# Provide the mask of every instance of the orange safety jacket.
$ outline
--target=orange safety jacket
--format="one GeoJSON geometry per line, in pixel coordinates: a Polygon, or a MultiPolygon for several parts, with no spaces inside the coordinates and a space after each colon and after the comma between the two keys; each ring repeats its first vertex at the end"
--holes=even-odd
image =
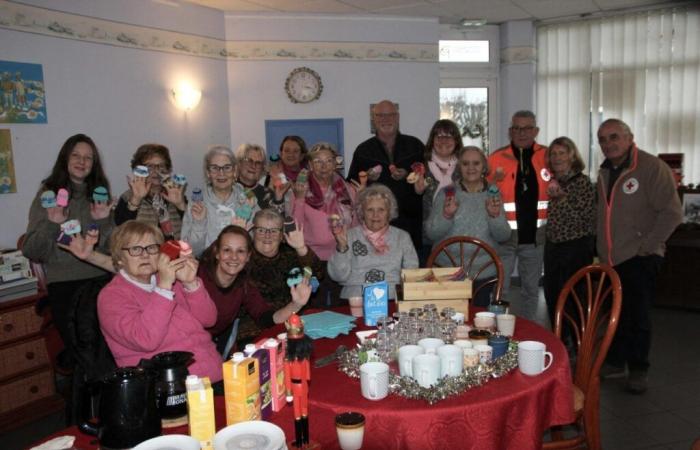
{"type": "MultiPolygon", "coordinates": [[[[510,145],[494,151],[489,157],[488,162],[490,172],[488,179],[489,183],[497,185],[500,191],[508,223],[513,230],[517,230],[517,210],[515,200],[516,182],[518,167],[518,161],[510,145]]],[[[532,164],[537,174],[536,178],[538,183],[538,199],[537,208],[538,212],[537,227],[545,226],[547,220],[547,212],[548,202],[547,185],[551,178],[551,175],[545,164],[545,154],[547,147],[535,143],[533,147],[532,164]]]]}

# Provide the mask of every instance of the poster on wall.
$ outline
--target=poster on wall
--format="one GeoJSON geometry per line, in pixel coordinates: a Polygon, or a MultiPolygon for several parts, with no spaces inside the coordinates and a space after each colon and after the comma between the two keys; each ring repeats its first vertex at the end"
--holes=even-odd
{"type": "Polygon", "coordinates": [[[16,183],[13,158],[12,147],[11,134],[9,129],[0,129],[0,194],[15,193],[16,191],[16,183]]]}
{"type": "Polygon", "coordinates": [[[42,66],[38,64],[23,63],[0,60],[0,123],[47,123],[46,105],[44,99],[45,95],[42,66]]]}

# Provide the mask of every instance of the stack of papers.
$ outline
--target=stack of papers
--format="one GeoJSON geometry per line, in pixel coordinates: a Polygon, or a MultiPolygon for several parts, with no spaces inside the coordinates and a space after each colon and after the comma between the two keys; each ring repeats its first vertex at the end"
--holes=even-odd
{"type": "Polygon", "coordinates": [[[341,334],[348,334],[356,326],[354,322],[356,318],[352,316],[329,311],[323,311],[323,312],[306,315],[301,317],[304,323],[305,329],[305,334],[313,339],[326,338],[334,338],[341,334]]]}

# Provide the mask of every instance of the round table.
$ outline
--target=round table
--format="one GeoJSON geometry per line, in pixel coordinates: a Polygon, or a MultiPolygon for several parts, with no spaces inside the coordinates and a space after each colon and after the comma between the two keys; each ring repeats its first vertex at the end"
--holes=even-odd
{"type": "MultiPolygon", "coordinates": [[[[362,412],[366,419],[363,449],[476,449],[482,450],[515,449],[525,450],[541,448],[542,434],[551,426],[574,422],[572,384],[568,358],[564,347],[553,333],[525,319],[517,318],[514,340],[535,340],[544,342],[554,359],[550,368],[542,374],[532,377],[521,374],[517,369],[502,377],[432,405],[420,400],[413,400],[393,395],[379,401],[372,401],[362,398],[359,379],[352,379],[337,369],[337,364],[312,369],[310,388],[309,417],[311,439],[319,443],[325,449],[339,449],[333,417],[338,413],[352,411],[362,412]]],[[[357,327],[349,336],[341,335],[334,339],[319,339],[314,341],[314,357],[319,358],[332,353],[341,344],[352,347],[357,343],[354,332],[366,328],[360,318],[357,327]]],[[[289,441],[294,437],[292,408],[288,406],[274,414],[271,421],[283,429],[289,441]]],[[[96,440],[79,432],[76,427],[70,427],[47,438],[68,434],[77,436],[75,447],[85,450],[98,448],[96,440]]],[[[224,397],[216,397],[215,402],[218,429],[225,427],[224,397]]],[[[166,432],[187,434],[187,427],[178,427],[166,432]]],[[[273,335],[281,329],[275,328],[264,334],[273,335]]]]}

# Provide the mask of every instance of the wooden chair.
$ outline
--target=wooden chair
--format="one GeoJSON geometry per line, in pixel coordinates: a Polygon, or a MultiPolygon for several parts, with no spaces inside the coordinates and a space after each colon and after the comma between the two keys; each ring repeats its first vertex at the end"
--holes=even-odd
{"type": "Polygon", "coordinates": [[[568,280],[558,298],[555,315],[555,334],[561,338],[564,320],[571,331],[577,351],[576,363],[573,380],[574,386],[574,407],[577,419],[573,425],[577,432],[576,436],[564,439],[560,427],[551,428],[552,441],[543,444],[543,449],[576,449],[584,446],[591,450],[599,450],[601,446],[599,423],[599,411],[600,383],[599,372],[610,346],[618,324],[622,299],[622,290],[619,278],[613,268],[607,265],[590,265],[579,270],[568,280]]]}
{"type": "Polygon", "coordinates": [[[473,281],[479,278],[486,268],[491,266],[495,266],[496,272],[496,276],[489,279],[472,292],[472,298],[476,298],[477,292],[489,285],[494,285],[494,300],[500,300],[504,277],[504,271],[502,263],[499,257],[494,249],[483,241],[479,239],[467,236],[455,236],[441,241],[432,251],[426,263],[426,267],[441,267],[436,261],[439,255],[444,254],[449,260],[452,267],[463,267],[468,278],[473,281]],[[482,251],[490,256],[490,261],[478,267],[474,267],[474,262],[476,258],[482,251]],[[453,253],[458,251],[458,256],[453,253]]]}

